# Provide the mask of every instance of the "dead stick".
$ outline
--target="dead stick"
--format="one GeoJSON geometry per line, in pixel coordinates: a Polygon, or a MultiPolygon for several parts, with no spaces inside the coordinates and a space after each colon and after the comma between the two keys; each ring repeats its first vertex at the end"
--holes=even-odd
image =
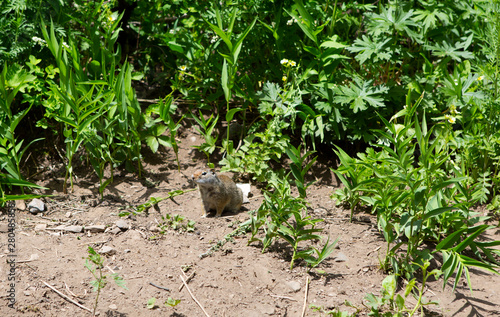
{"type": "Polygon", "coordinates": [[[108,266],[105,267],[113,274],[115,274],[115,271],[108,266]]]}
{"type": "MultiPolygon", "coordinates": [[[[196,272],[195,270],[188,278],[185,274],[182,270],[181,270],[186,277],[186,283],[189,283],[190,281],[194,276],[196,272]]],[[[184,286],[184,284],[181,284],[179,288],[179,292],[181,291],[184,286]]]]}
{"type": "Polygon", "coordinates": [[[192,293],[185,281],[181,274],[180,277],[190,295],[195,302],[201,309],[205,314],[208,317],[210,317],[206,311],[205,311],[203,307],[197,300],[192,293]]]}
{"type": "Polygon", "coordinates": [[[162,289],[168,291],[170,291],[170,289],[162,286],[159,286],[151,282],[149,282],[149,284],[157,288],[162,289]]]}
{"type": "Polygon", "coordinates": [[[76,305],[81,308],[86,310],[92,313],[92,310],[84,306],[73,300],[56,289],[44,281],[42,281],[45,285],[51,289],[59,295],[68,301],[76,305]]]}
{"type": "Polygon", "coordinates": [[[304,317],[305,315],[307,305],[307,301],[309,285],[309,277],[307,277],[306,284],[306,286],[304,298],[304,303],[302,313],[302,315],[300,316],[304,317]]]}
{"type": "Polygon", "coordinates": [[[368,256],[373,252],[377,251],[382,247],[380,246],[378,247],[377,248],[373,250],[368,252],[367,255],[368,256]]]}
{"type": "Polygon", "coordinates": [[[71,291],[66,283],[67,282],[64,282],[66,289],[67,292],[72,296],[76,298],[77,297],[79,297],[71,291]]]}
{"type": "Polygon", "coordinates": [[[272,297],[283,299],[286,299],[294,301],[296,301],[295,299],[290,297],[277,295],[271,294],[269,295],[272,297]]]}
{"type": "Polygon", "coordinates": [[[103,240],[105,241],[100,241],[88,242],[79,244],[78,246],[83,246],[93,244],[102,244],[107,242],[110,240],[103,240]]]}

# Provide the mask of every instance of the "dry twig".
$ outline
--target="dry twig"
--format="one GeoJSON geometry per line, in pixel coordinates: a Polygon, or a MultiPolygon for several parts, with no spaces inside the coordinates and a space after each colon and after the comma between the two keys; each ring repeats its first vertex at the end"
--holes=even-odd
{"type": "Polygon", "coordinates": [[[210,317],[203,307],[197,300],[192,293],[185,281],[182,275],[180,275],[180,277],[186,288],[192,298],[195,302],[201,309],[205,314],[208,317],[210,317]]]}
{"type": "Polygon", "coordinates": [[[83,309],[84,309],[92,313],[92,310],[84,306],[73,300],[56,289],[44,281],[41,282],[45,284],[45,285],[51,289],[59,295],[68,301],[83,309]]]}
{"type": "Polygon", "coordinates": [[[302,315],[300,316],[304,317],[305,315],[307,304],[308,293],[309,285],[309,275],[306,280],[306,286],[304,298],[304,303],[302,313],[302,315]]]}
{"type": "Polygon", "coordinates": [[[81,297],[75,294],[71,291],[66,283],[67,282],[64,282],[66,289],[67,292],[72,296],[76,298],[77,298],[81,297]]]}
{"type": "Polygon", "coordinates": [[[377,251],[382,247],[380,246],[379,246],[373,250],[372,250],[367,253],[367,257],[368,256],[372,253],[377,251]]]}
{"type": "MultiPolygon", "coordinates": [[[[183,270],[181,268],[181,271],[184,275],[186,278],[186,283],[190,283],[189,282],[194,276],[196,272],[195,270],[188,278],[187,274],[186,276],[183,270]]],[[[179,292],[181,291],[184,286],[184,284],[181,284],[179,288],[179,292]]]]}
{"type": "Polygon", "coordinates": [[[149,282],[149,284],[157,288],[162,289],[168,291],[170,291],[170,289],[162,286],[159,286],[151,282],[149,282]]]}
{"type": "Polygon", "coordinates": [[[27,260],[19,260],[15,262],[17,263],[25,263],[34,261],[39,259],[39,256],[36,254],[31,254],[29,259],[27,260]]]}
{"type": "Polygon", "coordinates": [[[277,295],[271,294],[269,295],[272,297],[283,299],[286,299],[294,301],[296,301],[296,299],[290,297],[277,295]]]}
{"type": "Polygon", "coordinates": [[[88,242],[79,244],[78,246],[82,246],[94,244],[103,244],[108,242],[110,240],[108,239],[109,240],[100,241],[88,242]]]}

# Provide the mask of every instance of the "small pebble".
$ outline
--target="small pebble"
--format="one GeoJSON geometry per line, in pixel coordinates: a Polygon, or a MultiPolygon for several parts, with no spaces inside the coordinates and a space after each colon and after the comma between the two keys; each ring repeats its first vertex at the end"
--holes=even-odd
{"type": "Polygon", "coordinates": [[[117,227],[115,227],[111,229],[107,232],[114,234],[117,234],[121,232],[121,229],[117,227]]]}
{"type": "Polygon", "coordinates": [[[346,255],[341,252],[339,252],[334,259],[334,262],[346,262],[348,259],[346,255]]]}
{"type": "Polygon", "coordinates": [[[35,214],[42,212],[45,210],[45,206],[43,202],[39,199],[35,198],[28,204],[28,206],[30,213],[35,214]]]}
{"type": "Polygon", "coordinates": [[[130,228],[129,223],[125,220],[121,219],[119,220],[115,223],[117,227],[124,231],[128,230],[130,228]]]}
{"type": "Polygon", "coordinates": [[[300,291],[301,287],[300,283],[296,281],[288,281],[290,282],[286,282],[286,284],[293,292],[297,292],[300,291]]]}
{"type": "Polygon", "coordinates": [[[103,246],[98,252],[98,253],[106,255],[112,255],[116,254],[117,250],[109,246],[103,246]]]}
{"type": "Polygon", "coordinates": [[[52,230],[59,230],[68,232],[79,233],[83,231],[83,227],[82,226],[72,225],[68,226],[62,225],[55,228],[49,228],[52,230]]]}
{"type": "Polygon", "coordinates": [[[93,233],[104,232],[106,230],[106,226],[104,225],[93,225],[85,227],[85,231],[86,230],[93,233]]]}
{"type": "Polygon", "coordinates": [[[26,204],[24,200],[17,200],[15,201],[16,209],[23,211],[26,209],[26,204]]]}

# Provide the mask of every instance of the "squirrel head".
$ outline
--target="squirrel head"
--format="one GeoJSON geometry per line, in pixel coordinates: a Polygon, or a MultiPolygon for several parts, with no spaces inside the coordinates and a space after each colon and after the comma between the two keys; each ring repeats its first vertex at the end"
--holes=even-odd
{"type": "Polygon", "coordinates": [[[200,170],[195,172],[191,177],[192,181],[200,185],[217,183],[219,180],[216,175],[215,170],[211,169],[212,170],[200,170]]]}

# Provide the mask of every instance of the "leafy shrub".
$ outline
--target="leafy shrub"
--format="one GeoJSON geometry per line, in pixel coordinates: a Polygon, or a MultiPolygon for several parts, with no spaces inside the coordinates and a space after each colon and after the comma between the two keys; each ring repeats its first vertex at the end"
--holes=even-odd
{"type": "MultiPolygon", "coordinates": [[[[387,243],[387,254],[381,265],[386,269],[391,268],[398,274],[410,278],[418,267],[409,263],[415,262],[421,265],[427,260],[433,259],[438,251],[444,258],[443,267],[445,283],[456,269],[455,286],[464,271],[468,277],[468,267],[475,266],[497,273],[494,269],[499,264],[492,254],[499,254],[498,250],[490,249],[494,245],[500,245],[500,241],[488,245],[474,239],[491,226],[478,224],[486,219],[470,209],[481,197],[481,187],[466,187],[467,177],[454,177],[446,172],[445,166],[453,152],[445,142],[440,142],[443,137],[442,131],[427,128],[424,111],[421,121],[417,117],[420,101],[397,113],[391,120],[394,121],[402,115],[405,121],[401,124],[386,121],[381,117],[387,129],[374,131],[380,135],[379,153],[370,147],[365,154],[359,154],[359,159],[348,158],[347,154],[340,152],[343,162],[348,162],[348,167],[335,171],[345,181],[343,174],[350,173],[352,182],[356,181],[356,186],[348,184],[344,196],[352,205],[362,202],[372,207],[373,212],[377,214],[378,226],[387,243]],[[472,259],[462,254],[468,246],[478,259],[472,259]],[[429,246],[433,244],[437,244],[434,251],[429,246]],[[425,243],[427,248],[419,249],[425,243]],[[399,250],[404,246],[406,250],[399,250]]],[[[442,129],[449,132],[452,126],[445,120],[442,129]]]]}

